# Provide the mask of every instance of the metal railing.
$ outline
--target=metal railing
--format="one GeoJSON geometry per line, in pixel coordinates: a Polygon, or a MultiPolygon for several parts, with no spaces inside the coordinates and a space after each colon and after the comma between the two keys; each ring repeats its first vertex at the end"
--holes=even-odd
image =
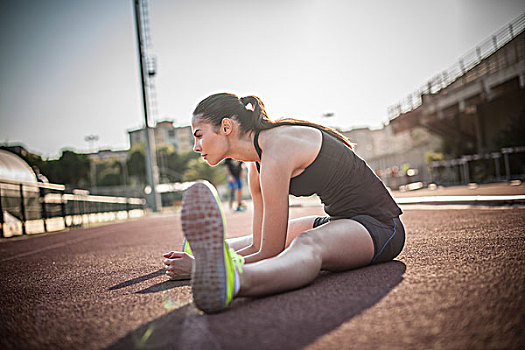
{"type": "Polygon", "coordinates": [[[506,147],[497,152],[482,154],[465,155],[457,159],[444,160],[431,162],[431,182],[435,182],[441,184],[467,184],[472,182],[481,183],[517,180],[521,180],[525,178],[525,167],[523,162],[525,150],[525,146],[517,147],[506,147]]]}
{"type": "Polygon", "coordinates": [[[492,73],[516,63],[520,60],[520,56],[519,52],[510,52],[506,55],[498,55],[490,56],[523,32],[525,28],[525,12],[508,25],[483,42],[478,46],[463,56],[458,62],[441,73],[434,76],[424,85],[398,103],[388,108],[388,113],[390,120],[402,114],[409,112],[419,107],[422,103],[422,95],[435,94],[455,83],[459,86],[466,84],[484,75],[492,73]],[[480,69],[474,74],[470,74],[467,79],[463,80],[458,78],[463,77],[467,78],[466,73],[471,71],[476,65],[480,69]]]}
{"type": "MultiPolygon", "coordinates": [[[[28,234],[28,225],[39,226],[30,231],[46,232],[73,226],[77,226],[96,221],[94,215],[109,213],[124,213],[128,217],[138,210],[144,212],[146,205],[145,200],[138,198],[99,196],[94,196],[83,190],[75,190],[71,193],[65,193],[65,186],[56,184],[50,184],[12,181],[8,180],[0,180],[0,237],[5,237],[5,226],[11,223],[20,226],[21,235],[28,234]]],[[[107,221],[102,219],[98,221],[107,221]]]]}

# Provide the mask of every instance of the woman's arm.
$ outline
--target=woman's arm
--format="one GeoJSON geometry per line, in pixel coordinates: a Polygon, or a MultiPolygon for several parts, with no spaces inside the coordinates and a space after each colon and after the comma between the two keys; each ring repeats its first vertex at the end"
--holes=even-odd
{"type": "Polygon", "coordinates": [[[252,255],[256,253],[260,250],[261,244],[261,237],[263,214],[263,204],[261,191],[259,178],[259,174],[254,163],[249,164],[248,178],[250,191],[253,203],[253,218],[252,227],[253,237],[251,245],[236,252],[244,256],[252,255]]]}
{"type": "Polygon", "coordinates": [[[282,252],[285,247],[288,222],[288,196],[291,173],[292,173],[293,165],[286,153],[281,150],[272,152],[268,146],[263,155],[264,164],[261,168],[260,181],[260,191],[262,198],[262,220],[259,250],[254,254],[246,256],[246,262],[250,263],[275,256],[282,252]]]}
{"type": "Polygon", "coordinates": [[[261,160],[261,172],[259,176],[259,188],[262,199],[256,201],[263,206],[257,211],[261,214],[260,228],[260,238],[254,235],[254,242],[257,237],[259,243],[259,251],[251,255],[245,256],[245,261],[249,263],[273,257],[281,253],[285,248],[288,228],[289,206],[288,202],[291,178],[294,173],[299,173],[315,160],[320,151],[322,144],[322,133],[317,129],[306,127],[284,127],[271,129],[260,135],[259,141],[263,152],[261,160]]]}

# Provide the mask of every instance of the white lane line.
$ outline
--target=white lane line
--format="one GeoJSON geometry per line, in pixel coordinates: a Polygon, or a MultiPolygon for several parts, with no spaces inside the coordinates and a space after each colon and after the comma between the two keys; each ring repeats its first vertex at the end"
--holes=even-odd
{"type": "Polygon", "coordinates": [[[20,258],[27,256],[36,254],[45,251],[57,248],[84,241],[90,239],[96,238],[103,234],[110,234],[111,232],[104,231],[97,234],[92,234],[86,237],[82,237],[64,242],[54,244],[38,249],[23,253],[18,254],[13,256],[1,259],[0,262],[3,262],[20,258]]]}
{"type": "Polygon", "coordinates": [[[474,204],[465,204],[443,203],[412,203],[410,204],[399,204],[399,205],[403,211],[424,210],[467,210],[509,210],[518,208],[524,210],[525,208],[521,206],[516,207],[511,205],[492,205],[484,204],[486,205],[474,204]]]}
{"type": "Polygon", "coordinates": [[[420,197],[398,198],[394,200],[399,204],[424,203],[446,203],[469,202],[483,202],[500,201],[504,201],[525,200],[525,195],[514,195],[496,196],[479,195],[475,196],[424,196],[420,197]]]}

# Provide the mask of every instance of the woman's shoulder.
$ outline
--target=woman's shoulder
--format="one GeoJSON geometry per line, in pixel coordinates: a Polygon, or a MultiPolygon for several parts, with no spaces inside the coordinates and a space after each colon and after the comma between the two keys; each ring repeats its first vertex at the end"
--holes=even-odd
{"type": "Polygon", "coordinates": [[[315,128],[311,127],[296,125],[285,125],[266,130],[261,132],[259,139],[260,146],[263,151],[263,156],[266,154],[271,155],[273,160],[281,159],[288,160],[296,168],[301,168],[305,163],[309,164],[318,154],[322,144],[322,135],[321,131],[315,128]]]}
{"type": "Polygon", "coordinates": [[[320,142],[322,138],[321,131],[313,127],[298,125],[283,125],[262,131],[261,130],[259,138],[262,142],[266,143],[267,140],[269,144],[273,145],[285,143],[291,146],[298,144],[302,145],[320,142]]]}

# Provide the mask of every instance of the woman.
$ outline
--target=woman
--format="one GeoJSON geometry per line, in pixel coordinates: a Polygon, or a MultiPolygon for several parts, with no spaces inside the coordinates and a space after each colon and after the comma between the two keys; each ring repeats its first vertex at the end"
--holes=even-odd
{"type": "MultiPolygon", "coordinates": [[[[192,287],[195,304],[206,313],[223,310],[235,296],[260,296],[302,287],[314,280],[321,270],[342,271],[391,260],[397,256],[403,248],[405,237],[404,228],[398,216],[402,213],[381,181],[360,157],[353,152],[351,143],[336,131],[313,123],[291,119],[271,121],[266,114],[263,103],[255,96],[239,98],[232,94],[221,93],[212,95],[200,102],[193,114],[192,127],[195,139],[194,151],[199,153],[212,167],[227,157],[250,163],[249,185],[253,201],[253,236],[230,240],[225,245],[223,235],[223,220],[214,187],[206,183],[197,183],[188,189],[184,196],[181,218],[184,233],[195,256],[192,287]],[[306,217],[289,221],[288,194],[299,196],[319,195],[328,217],[306,217]]],[[[187,253],[171,252],[165,255],[166,273],[173,279],[188,277],[193,258],[187,253]]]]}

